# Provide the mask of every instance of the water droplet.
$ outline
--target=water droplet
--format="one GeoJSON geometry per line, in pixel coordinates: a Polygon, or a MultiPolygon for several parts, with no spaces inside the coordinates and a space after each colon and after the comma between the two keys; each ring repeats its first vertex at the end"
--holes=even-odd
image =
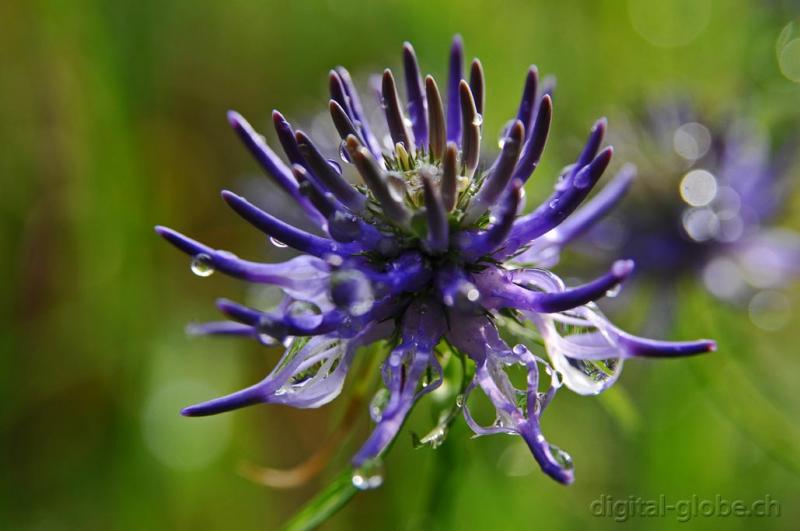
{"type": "Polygon", "coordinates": [[[328,220],[328,227],[330,235],[337,240],[345,242],[353,241],[361,235],[361,230],[358,223],[358,219],[353,215],[340,211],[336,211],[328,220]]]}
{"type": "Polygon", "coordinates": [[[343,172],[342,169],[341,165],[336,161],[332,159],[327,159],[327,161],[330,167],[340,176],[341,176],[343,172]]]}
{"type": "Polygon", "coordinates": [[[558,208],[560,202],[560,198],[555,198],[549,202],[549,208],[554,209],[554,210],[558,208]]]}
{"type": "Polygon", "coordinates": [[[334,254],[329,254],[324,257],[326,263],[333,267],[338,267],[342,265],[344,260],[341,256],[334,254]]]}
{"type": "Polygon", "coordinates": [[[571,456],[566,452],[553,444],[549,444],[549,449],[554,459],[558,465],[565,469],[569,470],[573,468],[573,462],[571,456]]]}
{"type": "Polygon", "coordinates": [[[498,146],[501,150],[505,144],[509,132],[515,121],[515,119],[507,121],[501,130],[498,136],[498,146]]]}
{"type": "Polygon", "coordinates": [[[516,344],[512,349],[512,351],[515,355],[520,356],[525,354],[529,351],[528,350],[526,346],[522,344],[516,344]]]}
{"type": "Polygon", "coordinates": [[[380,422],[382,418],[382,413],[388,402],[390,397],[390,393],[388,389],[384,388],[380,388],[373,396],[369,405],[369,411],[371,419],[376,423],[380,422]]]}
{"type": "Polygon", "coordinates": [[[200,277],[207,277],[213,274],[215,270],[213,264],[212,258],[208,254],[200,253],[192,258],[190,265],[191,271],[196,275],[200,277]]]}
{"type": "Polygon", "coordinates": [[[605,296],[609,298],[613,298],[617,296],[618,296],[621,291],[621,284],[618,284],[606,291],[605,296]]]}
{"type": "Polygon", "coordinates": [[[350,315],[357,316],[362,316],[371,310],[375,300],[372,285],[369,279],[363,272],[353,269],[335,271],[331,276],[331,296],[334,302],[340,307],[345,309],[350,315]]]}
{"type": "Polygon", "coordinates": [[[340,144],[339,147],[339,154],[342,161],[346,163],[351,163],[351,161],[349,153],[347,149],[346,141],[343,140],[340,144]]]}
{"type": "Polygon", "coordinates": [[[375,459],[366,463],[353,471],[352,479],[352,483],[358,490],[369,490],[377,488],[381,486],[383,482],[383,465],[380,459],[375,459]]]}
{"type": "Polygon", "coordinates": [[[269,240],[271,244],[278,248],[286,248],[289,246],[288,245],[275,238],[270,236],[269,240]]]}
{"type": "Polygon", "coordinates": [[[387,177],[388,191],[393,199],[399,202],[403,202],[407,191],[405,180],[400,176],[395,173],[390,173],[387,177]]]}
{"type": "Polygon", "coordinates": [[[316,327],[323,321],[323,317],[321,309],[315,304],[311,302],[296,300],[289,304],[286,310],[286,316],[289,321],[296,326],[305,330],[310,330],[316,327]]]}
{"type": "Polygon", "coordinates": [[[476,114],[474,118],[473,119],[472,124],[475,126],[481,126],[483,122],[483,118],[481,114],[476,114]]]}
{"type": "Polygon", "coordinates": [[[456,396],[455,403],[458,408],[463,408],[465,403],[465,398],[463,394],[460,394],[456,396]]]}
{"type": "Polygon", "coordinates": [[[272,346],[278,344],[278,342],[275,338],[268,334],[264,333],[258,333],[257,340],[263,345],[268,346],[272,346]]]}

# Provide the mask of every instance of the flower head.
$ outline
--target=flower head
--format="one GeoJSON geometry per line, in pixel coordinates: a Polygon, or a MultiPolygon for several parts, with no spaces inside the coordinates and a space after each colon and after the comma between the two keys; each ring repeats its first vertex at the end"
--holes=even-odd
{"type": "Polygon", "coordinates": [[[228,114],[232,126],[272,179],[289,194],[318,229],[314,234],[287,224],[231,192],[223,191],[223,198],[235,212],[270,237],[301,252],[299,256],[279,265],[244,260],[200,243],[167,228],[156,228],[165,239],[193,257],[193,268],[204,275],[214,270],[251,282],[278,285],[285,298],[275,311],[263,311],[221,299],[217,306],[230,320],[193,326],[193,333],[245,336],[271,344],[284,341],[288,349],[273,371],[254,386],[183,410],[187,416],[210,415],[258,403],[279,403],[301,408],[317,407],[337,397],[358,349],[385,339],[392,347],[381,368],[386,400],[374,408],[375,429],[352,460],[356,468],[379,458],[394,439],[416,401],[442,384],[447,363],[464,362],[469,377],[456,404],[476,434],[511,433],[523,437],[543,471],[563,484],[574,481],[571,458],[544,438],[539,420],[562,383],[580,394],[597,394],[615,382],[626,358],[686,356],[714,350],[713,341],[667,342],[639,338],[614,327],[592,302],[618,287],[634,269],[631,260],[615,261],[607,273],[589,283],[569,288],[549,270],[518,265],[516,258],[524,252],[528,265],[546,265],[553,252],[593,224],[623,193],[633,175],[628,167],[588,204],[579,209],[609,164],[612,148],[601,148],[606,122],[598,120],[577,160],[559,180],[551,196],[530,214],[520,215],[523,186],[537,166],[546,142],[552,111],[550,89],[539,87],[536,67],[529,68],[518,114],[506,131],[500,155],[490,164],[480,164],[484,82],[480,61],[472,61],[468,82],[464,80],[462,43],[457,37],[450,54],[450,73],[443,101],[438,85],[430,75],[423,79],[412,47],[407,43],[402,51],[407,101],[402,104],[394,75],[388,70],[382,75],[380,97],[391,142],[386,146],[377,140],[347,71],[340,67],[330,73],[330,113],[359,184],[352,185],[304,132],[294,130],[277,111],[272,117],[288,163],[283,162],[239,114],[228,114]],[[488,427],[477,424],[465,402],[468,394],[480,388],[496,410],[496,421],[488,427]],[[523,385],[510,379],[508,370],[516,366],[528,375],[523,385]],[[535,339],[531,344],[503,340],[508,335],[535,339]]]}
{"type": "Polygon", "coordinates": [[[642,176],[638,193],[632,194],[610,218],[607,226],[599,228],[593,236],[612,243],[611,248],[636,260],[639,273],[663,285],[690,276],[699,276],[710,293],[724,299],[737,300],[751,296],[756,289],[778,288],[800,274],[800,235],[777,225],[791,184],[790,173],[797,144],[789,141],[780,149],[771,148],[769,138],[748,118],[740,115],[726,120],[713,120],[696,111],[688,101],[675,100],[649,106],[645,115],[631,121],[619,139],[637,161],[642,176]]]}

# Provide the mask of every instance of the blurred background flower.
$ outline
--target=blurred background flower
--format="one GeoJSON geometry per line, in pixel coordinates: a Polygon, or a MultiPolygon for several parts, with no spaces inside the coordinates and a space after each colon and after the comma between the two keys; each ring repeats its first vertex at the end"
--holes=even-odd
{"type": "Polygon", "coordinates": [[[697,111],[689,97],[674,97],[644,105],[621,117],[611,136],[619,151],[638,167],[638,178],[633,190],[604,221],[587,232],[585,251],[596,254],[598,248],[610,251],[609,256],[622,256],[635,260],[639,282],[656,291],[659,304],[654,305],[655,314],[662,316],[647,325],[668,329],[681,305],[675,300],[676,286],[692,279],[719,299],[748,308],[752,321],[761,328],[773,330],[787,323],[791,314],[789,299],[783,292],[800,274],[800,233],[781,226],[800,171],[796,154],[798,147],[798,119],[787,122],[788,136],[775,141],[744,111],[728,111],[726,116],[712,118],[697,111]]]}
{"type": "MultiPolygon", "coordinates": [[[[3,479],[0,483],[0,521],[9,529],[269,529],[277,526],[330,477],[290,490],[268,489],[238,475],[241,461],[279,468],[291,467],[319,448],[345,411],[345,403],[300,413],[279,407],[256,408],[201,424],[178,414],[181,406],[245,385],[274,364],[280,351],[237,342],[188,339],[180,332],[186,322],[213,319],[212,297],[241,295],[242,286],[219,276],[202,280],[175,266],[186,263],[151,233],[156,222],[180,227],[205,241],[225,242],[245,255],[275,262],[288,258],[231,217],[207,215],[220,207],[216,189],[261,186],[257,169],[225,126],[225,111],[234,107],[252,119],[258,130],[269,131],[271,108],[281,108],[293,123],[309,119],[304,110],[327,104],[324,81],[330,68],[341,62],[360,80],[397,60],[398,42],[413,41],[427,71],[444,74],[447,42],[458,31],[487,68],[485,132],[499,131],[517,106],[521,70],[533,63],[559,78],[553,135],[537,175],[526,187],[529,198],[545,197],[562,164],[580,149],[587,119],[608,114],[615,131],[614,109],[679,87],[704,109],[717,101],[745,103],[756,126],[765,130],[798,112],[800,51],[796,3],[774,1],[670,0],[648,10],[635,0],[584,2],[389,1],[385,2],[136,2],[13,0],[0,3],[0,163],[2,227],[0,373],[3,479]]],[[[400,438],[388,460],[384,487],[356,499],[325,528],[443,529],[545,527],[549,529],[602,528],[617,524],[592,516],[588,505],[600,495],[682,498],[694,494],[751,500],[769,493],[784,504],[781,518],[758,520],[763,529],[784,529],[800,519],[800,510],[789,503],[800,495],[798,360],[791,347],[799,340],[795,312],[778,331],[762,331],[737,307],[720,303],[697,284],[680,284],[681,308],[672,324],[676,337],[718,337],[719,351],[704,359],[627,367],[625,380],[598,401],[569,396],[553,404],[543,427],[553,440],[572,440],[570,451],[586,479],[567,490],[536,473],[520,456],[526,449],[510,437],[467,441],[469,431],[458,422],[442,447],[415,449],[400,438]]],[[[617,314],[627,329],[640,331],[654,302],[644,291],[617,314]]],[[[797,194],[785,195],[782,227],[800,228],[797,194]]],[[[697,526],[746,529],[751,519],[695,520],[697,526]]],[[[423,407],[409,421],[418,434],[434,420],[423,407]]],[[[343,441],[332,458],[344,460],[364,432],[343,441]]],[[[793,308],[799,307],[796,282],[781,288],[793,308]]],[[[648,529],[669,529],[674,519],[647,520],[648,529]]]]}

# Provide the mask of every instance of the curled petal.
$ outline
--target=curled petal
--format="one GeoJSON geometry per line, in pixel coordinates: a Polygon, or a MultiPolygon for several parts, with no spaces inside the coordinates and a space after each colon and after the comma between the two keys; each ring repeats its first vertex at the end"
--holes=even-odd
{"type": "Polygon", "coordinates": [[[540,415],[557,388],[557,378],[548,365],[525,349],[509,349],[500,338],[493,324],[484,316],[460,320],[457,327],[452,326],[447,338],[476,362],[476,373],[469,391],[479,386],[495,407],[497,419],[493,427],[487,428],[479,426],[471,416],[468,405],[464,407],[465,420],[479,435],[495,433],[516,433],[523,437],[542,470],[557,481],[567,485],[575,479],[571,461],[566,454],[548,443],[541,432],[540,415]],[[504,365],[521,364],[528,370],[527,385],[525,390],[516,389],[505,372],[504,365]],[[553,378],[550,390],[542,397],[538,391],[539,374],[538,369],[539,362],[544,365],[553,378]],[[528,402],[523,410],[518,404],[519,394],[526,396],[528,402]]]}
{"type": "Polygon", "coordinates": [[[422,395],[433,390],[439,384],[430,384],[417,391],[423,375],[429,366],[438,366],[433,350],[444,331],[444,323],[442,311],[433,301],[418,301],[411,305],[403,317],[402,342],[389,356],[384,365],[384,370],[388,378],[387,385],[390,392],[389,400],[382,412],[380,420],[368,439],[352,459],[354,466],[360,466],[366,462],[381,455],[396,436],[416,400],[422,395]]]}
{"type": "Polygon", "coordinates": [[[241,391],[223,397],[185,408],[182,412],[185,416],[207,416],[259,403],[278,403],[300,408],[316,408],[334,399],[341,391],[345,377],[355,353],[359,347],[386,337],[392,332],[392,326],[383,323],[369,325],[360,334],[349,340],[340,339],[334,336],[318,336],[307,340],[295,339],[272,372],[263,380],[257,384],[241,391]]]}

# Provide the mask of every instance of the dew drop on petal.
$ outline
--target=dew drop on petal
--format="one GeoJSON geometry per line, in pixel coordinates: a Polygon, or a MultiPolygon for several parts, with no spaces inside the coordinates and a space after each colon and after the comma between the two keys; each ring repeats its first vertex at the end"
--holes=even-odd
{"type": "Polygon", "coordinates": [[[390,394],[387,388],[380,388],[373,396],[369,404],[369,413],[372,420],[376,423],[381,422],[383,411],[389,400],[390,394]]]}
{"type": "Polygon", "coordinates": [[[351,161],[349,153],[347,149],[346,141],[343,140],[340,144],[339,147],[339,154],[342,161],[346,163],[351,163],[351,161]]]}
{"type": "Polygon", "coordinates": [[[370,490],[375,489],[381,486],[383,482],[383,476],[384,474],[382,461],[378,459],[374,459],[353,471],[352,478],[352,483],[358,490],[370,490]]]}
{"type": "Polygon", "coordinates": [[[213,274],[215,270],[213,264],[212,258],[207,254],[201,253],[194,256],[191,261],[190,266],[191,271],[196,275],[200,277],[208,277],[213,274]]]}
{"type": "Polygon", "coordinates": [[[257,338],[258,342],[266,346],[272,346],[278,344],[278,341],[273,337],[268,334],[261,332],[263,333],[258,333],[257,338]]]}
{"type": "Polygon", "coordinates": [[[507,138],[510,130],[516,120],[512,119],[507,122],[503,127],[500,132],[498,136],[498,146],[501,150],[505,144],[507,138]]]}
{"type": "Polygon", "coordinates": [[[358,317],[364,315],[372,309],[375,299],[371,283],[368,277],[361,271],[354,269],[335,271],[331,276],[331,295],[335,303],[340,307],[346,310],[348,314],[358,317]]]}
{"type": "Polygon", "coordinates": [[[463,394],[460,394],[456,396],[455,403],[458,408],[463,408],[465,403],[465,399],[463,394]]]}
{"type": "Polygon", "coordinates": [[[323,318],[321,309],[313,302],[296,300],[289,304],[286,310],[286,316],[289,321],[296,326],[303,329],[308,330],[315,328],[322,322],[323,318]]]}
{"type": "Polygon", "coordinates": [[[341,176],[343,172],[342,169],[341,165],[336,161],[332,159],[327,159],[327,161],[330,167],[340,176],[341,176]]]}
{"type": "Polygon", "coordinates": [[[606,291],[605,296],[605,297],[612,298],[618,296],[621,291],[621,284],[618,284],[606,291]]]}
{"type": "Polygon", "coordinates": [[[402,202],[404,199],[407,191],[406,184],[403,178],[391,172],[387,177],[388,190],[391,196],[395,201],[402,202]]]}
{"type": "Polygon", "coordinates": [[[512,352],[516,355],[520,356],[525,354],[528,350],[526,346],[522,344],[517,344],[512,348],[512,352]]]}
{"type": "Polygon", "coordinates": [[[563,468],[569,470],[573,468],[573,464],[572,457],[566,452],[553,444],[549,444],[549,450],[557,464],[563,468]]]}
{"type": "Polygon", "coordinates": [[[269,239],[270,243],[274,246],[278,248],[286,248],[289,246],[276,238],[270,236],[269,239]]]}

